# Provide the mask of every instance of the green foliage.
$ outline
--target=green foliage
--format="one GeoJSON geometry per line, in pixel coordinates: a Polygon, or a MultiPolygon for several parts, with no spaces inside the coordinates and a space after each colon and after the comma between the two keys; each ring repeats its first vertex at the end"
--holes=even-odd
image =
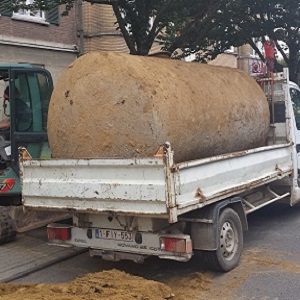
{"type": "MultiPolygon", "coordinates": [[[[117,26],[121,31],[131,54],[146,55],[148,54],[155,40],[159,41],[164,49],[169,51],[180,57],[194,53],[198,53],[198,60],[205,61],[212,59],[232,46],[238,46],[249,43],[255,47],[252,38],[257,38],[263,41],[266,36],[275,40],[278,49],[290,69],[290,76],[295,82],[300,71],[299,55],[300,47],[300,0],[173,0],[82,0],[94,4],[106,4],[112,6],[117,18],[117,26]],[[278,41],[283,41],[289,52],[288,56],[282,47],[280,47],[278,41]]],[[[59,5],[65,5],[65,15],[70,11],[77,0],[35,0],[34,4],[26,6],[22,0],[16,0],[13,9],[24,8],[48,10],[59,5]]]]}
{"type": "Polygon", "coordinates": [[[290,78],[296,82],[300,69],[299,56],[300,46],[300,30],[300,0],[270,0],[266,1],[260,0],[239,0],[238,6],[236,6],[236,10],[232,10],[233,14],[233,19],[236,30],[240,33],[242,38],[248,36],[260,38],[263,42],[266,36],[267,36],[275,41],[278,50],[281,54],[290,71],[290,78]],[[284,42],[286,46],[280,46],[279,40],[280,41],[284,42]],[[287,49],[289,54],[285,54],[287,49]]]}

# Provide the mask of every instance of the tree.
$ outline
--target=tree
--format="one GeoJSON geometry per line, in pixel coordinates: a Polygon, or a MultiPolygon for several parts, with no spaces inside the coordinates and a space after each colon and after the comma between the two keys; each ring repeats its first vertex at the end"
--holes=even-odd
{"type": "Polygon", "coordinates": [[[255,44],[254,39],[264,42],[268,38],[273,39],[279,52],[280,53],[289,69],[291,81],[299,82],[300,64],[300,0],[219,0],[217,13],[213,12],[208,18],[208,14],[205,20],[200,18],[200,22],[188,22],[181,32],[179,36],[173,37],[173,41],[167,45],[172,52],[176,47],[181,48],[183,56],[190,53],[201,52],[201,60],[214,58],[220,53],[232,46],[240,46],[244,44],[250,44],[258,54],[263,61],[264,56],[255,44]],[[188,30],[192,25],[194,28],[195,35],[188,30]]]}
{"type": "MultiPolygon", "coordinates": [[[[116,16],[117,22],[117,26],[121,31],[131,54],[146,55],[148,54],[156,38],[165,36],[161,34],[163,30],[182,30],[186,33],[180,35],[180,38],[175,39],[174,42],[177,45],[183,45],[185,42],[184,36],[188,34],[195,37],[201,26],[200,23],[205,24],[212,15],[217,12],[219,0],[212,0],[210,1],[202,0],[126,0],[82,0],[94,4],[102,4],[111,5],[116,16]]],[[[12,6],[12,9],[35,9],[48,10],[53,7],[60,5],[66,5],[65,15],[69,11],[78,0],[35,0],[33,4],[29,5],[25,5],[23,0],[16,0],[12,6]]],[[[169,49],[174,49],[178,46],[170,45],[169,49]]]]}
{"type": "Polygon", "coordinates": [[[194,53],[198,53],[198,60],[205,61],[215,58],[218,54],[222,53],[232,45],[232,40],[222,38],[225,30],[227,30],[227,23],[224,18],[223,22],[220,22],[220,14],[225,4],[228,0],[214,0],[210,1],[206,1],[201,3],[198,2],[196,6],[189,8],[189,16],[186,18],[178,21],[170,22],[166,25],[164,35],[159,36],[164,43],[164,49],[172,53],[178,54],[177,57],[184,57],[194,53]]]}
{"type": "MultiPolygon", "coordinates": [[[[297,82],[300,70],[300,60],[299,56],[300,46],[300,0],[173,0],[81,0],[95,4],[102,4],[111,5],[117,18],[117,26],[121,31],[131,54],[144,55],[148,54],[155,39],[159,38],[164,49],[176,54],[180,57],[197,52],[199,60],[206,61],[214,58],[231,46],[239,46],[249,43],[263,60],[264,57],[253,41],[253,37],[264,41],[266,35],[275,41],[278,49],[290,70],[290,78],[297,82]],[[286,49],[280,45],[280,41],[284,42],[286,49]]],[[[37,0],[31,5],[24,5],[24,0],[16,0],[13,9],[23,8],[48,10],[54,6],[66,4],[66,14],[78,0],[37,0]]]]}
{"type": "Polygon", "coordinates": [[[264,14],[264,25],[266,28],[267,35],[271,38],[276,41],[277,48],[281,54],[289,69],[290,77],[292,81],[298,82],[299,78],[300,68],[300,59],[299,55],[300,51],[300,1],[291,1],[283,0],[285,1],[280,1],[281,3],[274,6],[270,14],[264,14]],[[279,41],[283,41],[286,46],[286,48],[280,45],[279,41]],[[283,50],[288,50],[288,55],[287,53],[283,50]],[[271,24],[268,26],[269,22],[271,24]]]}
{"type": "Polygon", "coordinates": [[[300,0],[293,1],[287,0],[233,0],[227,2],[221,9],[217,19],[216,23],[221,24],[226,27],[222,38],[237,46],[248,43],[252,46],[262,59],[264,59],[262,54],[253,41],[253,37],[264,42],[267,37],[274,40],[277,48],[289,69],[291,80],[297,82],[299,78],[300,68],[300,0]]]}

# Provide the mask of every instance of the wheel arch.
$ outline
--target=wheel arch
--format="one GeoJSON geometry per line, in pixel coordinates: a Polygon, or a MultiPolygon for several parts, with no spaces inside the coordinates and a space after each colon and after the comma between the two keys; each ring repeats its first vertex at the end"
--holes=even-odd
{"type": "Polygon", "coordinates": [[[193,249],[198,250],[209,250],[209,251],[218,249],[220,241],[218,237],[219,218],[221,211],[227,208],[232,208],[238,215],[240,219],[242,226],[242,230],[244,231],[248,229],[248,224],[246,215],[243,208],[242,201],[241,197],[234,197],[210,205],[206,207],[200,209],[196,211],[193,215],[193,220],[195,217],[200,221],[192,222],[191,225],[191,237],[193,244],[193,249]]]}

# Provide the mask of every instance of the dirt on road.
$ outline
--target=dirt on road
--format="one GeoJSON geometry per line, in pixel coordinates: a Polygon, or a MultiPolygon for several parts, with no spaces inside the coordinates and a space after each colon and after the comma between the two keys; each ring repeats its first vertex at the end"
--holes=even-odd
{"type": "Polygon", "coordinates": [[[0,300],[114,300],[210,300],[218,299],[222,300],[243,299],[248,299],[236,295],[237,290],[243,286],[250,278],[256,274],[265,274],[266,277],[270,272],[286,274],[294,273],[297,274],[300,272],[300,266],[293,261],[285,261],[281,259],[284,253],[272,252],[271,256],[270,250],[253,248],[244,254],[240,265],[229,273],[212,273],[205,271],[199,272],[183,270],[175,272],[167,273],[162,276],[157,277],[155,281],[136,276],[120,270],[111,270],[93,273],[90,273],[82,277],[69,282],[54,284],[0,284],[0,300]]]}
{"type": "Polygon", "coordinates": [[[172,281],[173,289],[166,284],[131,275],[121,271],[114,270],[89,274],[83,277],[70,282],[58,284],[0,284],[0,299],[3,300],[77,300],[94,300],[98,299],[113,300],[129,300],[133,299],[140,300],[163,300],[170,299],[175,300],[194,299],[201,289],[206,290],[211,282],[202,274],[193,274],[184,280],[180,279],[172,281]]]}

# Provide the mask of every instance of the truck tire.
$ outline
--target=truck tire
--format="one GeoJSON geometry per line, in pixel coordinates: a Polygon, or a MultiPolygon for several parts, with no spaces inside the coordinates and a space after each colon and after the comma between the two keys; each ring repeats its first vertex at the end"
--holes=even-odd
{"type": "Polygon", "coordinates": [[[231,270],[237,266],[239,262],[243,246],[243,234],[242,225],[239,216],[233,209],[229,208],[225,208],[220,214],[219,219],[219,224],[217,233],[219,240],[219,246],[217,250],[213,251],[202,251],[202,256],[205,260],[209,268],[215,271],[227,272],[231,270]]]}
{"type": "Polygon", "coordinates": [[[0,245],[11,241],[15,239],[16,235],[16,232],[13,227],[13,221],[9,215],[10,207],[8,207],[0,206],[0,245]]]}

